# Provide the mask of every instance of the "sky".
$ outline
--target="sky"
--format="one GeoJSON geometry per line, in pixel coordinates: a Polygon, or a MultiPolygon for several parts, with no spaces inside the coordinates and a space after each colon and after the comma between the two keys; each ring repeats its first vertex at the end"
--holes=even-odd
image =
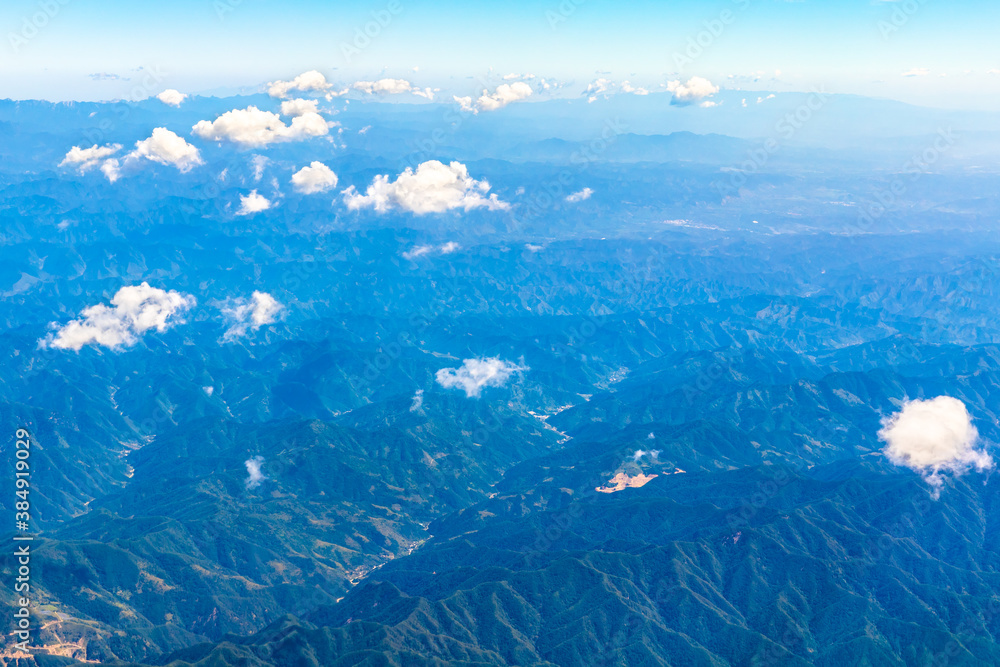
{"type": "Polygon", "coordinates": [[[582,0],[476,2],[401,0],[346,2],[310,0],[175,0],[159,3],[124,0],[5,0],[0,6],[0,99],[96,100],[143,97],[168,87],[191,93],[215,94],[259,90],[266,81],[288,79],[306,70],[321,70],[332,82],[392,76],[459,95],[479,94],[483,86],[507,73],[529,73],[561,82],[560,95],[577,96],[597,77],[626,80],[655,91],[671,80],[701,76],[724,88],[781,92],[816,89],[893,99],[931,107],[1000,110],[1000,3],[984,0],[734,0],[669,2],[582,0]],[[156,83],[142,84],[152,71],[156,83]]]}

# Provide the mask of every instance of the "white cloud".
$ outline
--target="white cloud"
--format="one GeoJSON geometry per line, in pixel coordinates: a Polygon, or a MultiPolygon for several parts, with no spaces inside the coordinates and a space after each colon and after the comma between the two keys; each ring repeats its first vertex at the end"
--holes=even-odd
{"type": "Polygon", "coordinates": [[[883,453],[895,465],[907,467],[921,474],[934,489],[936,498],[943,486],[942,472],[950,472],[957,477],[972,468],[980,471],[992,468],[995,462],[983,449],[976,449],[979,436],[966,407],[960,400],[947,396],[940,396],[932,399],[907,401],[899,412],[883,420],[882,427],[878,434],[879,439],[887,443],[883,453]]]}
{"type": "Polygon", "coordinates": [[[337,186],[338,177],[331,169],[321,162],[313,161],[310,165],[302,168],[292,176],[291,181],[295,190],[303,194],[312,194],[324,192],[337,186]]]}
{"type": "Polygon", "coordinates": [[[472,102],[472,97],[470,96],[458,97],[460,96],[453,96],[454,101],[458,103],[462,111],[476,114],[479,112],[475,107],[472,102]]]}
{"type": "Polygon", "coordinates": [[[615,86],[615,84],[612,80],[605,78],[599,78],[589,84],[584,94],[588,96],[588,102],[596,101],[597,97],[604,94],[606,96],[611,93],[615,86]]]}
{"type": "Polygon", "coordinates": [[[403,258],[410,260],[436,252],[442,255],[450,254],[459,250],[461,246],[456,242],[450,241],[439,246],[427,245],[419,245],[412,248],[408,251],[402,253],[403,258]]]}
{"type": "Polygon", "coordinates": [[[565,197],[566,202],[575,203],[589,199],[592,195],[594,191],[590,187],[586,187],[581,190],[565,197]]]}
{"type": "Polygon", "coordinates": [[[536,83],[537,87],[545,91],[556,90],[565,86],[566,84],[549,79],[542,78],[536,83]]]}
{"type": "Polygon", "coordinates": [[[318,114],[318,101],[299,98],[285,101],[281,103],[281,113],[287,116],[296,117],[309,113],[318,114]]]}
{"type": "Polygon", "coordinates": [[[134,345],[142,334],[151,329],[161,332],[180,322],[177,316],[196,304],[195,298],[172,290],[168,291],[152,287],[144,282],[140,285],[123,287],[112,297],[111,306],[100,304],[86,308],[81,313],[81,317],[66,324],[42,341],[41,345],[62,349],[80,350],[85,345],[92,344],[113,349],[134,345]]]}
{"type": "Polygon", "coordinates": [[[495,357],[492,358],[465,359],[462,366],[458,368],[445,368],[436,372],[436,382],[445,389],[462,389],[470,399],[479,397],[483,388],[504,386],[513,374],[530,370],[526,367],[514,364],[495,357]]]}
{"type": "Polygon", "coordinates": [[[480,111],[494,111],[502,108],[513,102],[525,99],[532,95],[533,91],[529,84],[519,81],[512,84],[500,84],[492,94],[484,89],[482,94],[474,103],[471,96],[462,97],[454,96],[454,100],[459,103],[462,110],[476,114],[480,111]]]}
{"type": "Polygon", "coordinates": [[[183,101],[187,98],[187,95],[180,92],[174,89],[167,89],[155,96],[156,98],[163,103],[170,106],[179,107],[183,101]]]}
{"type": "Polygon", "coordinates": [[[410,260],[429,254],[434,251],[434,246],[430,245],[419,245],[408,251],[402,253],[402,258],[410,260]]]}
{"type": "Polygon", "coordinates": [[[690,79],[685,83],[678,81],[672,81],[667,84],[667,90],[673,94],[673,98],[670,104],[681,105],[685,105],[699,102],[719,92],[720,88],[704,78],[695,76],[690,79]]]}
{"type": "Polygon", "coordinates": [[[1000,69],[989,69],[991,70],[987,70],[986,74],[991,75],[1000,75],[1000,69]]]}
{"type": "Polygon", "coordinates": [[[631,85],[628,80],[622,82],[620,89],[623,93],[632,94],[640,96],[644,96],[649,94],[648,90],[642,87],[636,87],[631,85]]]}
{"type": "Polygon", "coordinates": [[[136,142],[134,150],[120,159],[109,157],[121,150],[121,145],[115,144],[102,147],[95,146],[85,149],[74,146],[58,166],[77,165],[81,174],[101,162],[100,170],[111,182],[115,182],[121,175],[122,169],[135,166],[145,160],[176,167],[180,172],[186,172],[195,166],[203,164],[198,149],[170,130],[162,127],[154,129],[150,137],[136,142]]]}
{"type": "Polygon", "coordinates": [[[251,329],[255,331],[264,325],[273,323],[284,306],[268,293],[258,291],[254,291],[250,299],[242,298],[235,301],[223,308],[224,315],[233,323],[223,336],[224,340],[230,341],[243,336],[251,329]]]}
{"type": "Polygon", "coordinates": [[[203,386],[202,389],[206,395],[206,396],[211,397],[214,393],[215,389],[214,386],[203,386]]]}
{"type": "Polygon", "coordinates": [[[69,166],[77,168],[81,174],[95,166],[102,160],[111,156],[121,150],[122,146],[119,144],[109,144],[104,146],[100,146],[96,145],[89,148],[82,148],[78,146],[73,146],[64,157],[58,166],[63,167],[69,166]]]}
{"type": "Polygon", "coordinates": [[[376,176],[364,195],[359,194],[353,185],[343,192],[344,200],[349,209],[373,208],[376,212],[383,213],[395,208],[418,214],[437,213],[460,208],[466,210],[483,207],[493,210],[506,210],[510,205],[497,199],[496,193],[485,197],[491,186],[485,181],[477,181],[471,178],[465,165],[454,160],[448,166],[436,160],[430,160],[419,165],[415,171],[409,167],[390,183],[388,174],[376,176]]]}
{"type": "Polygon", "coordinates": [[[144,140],[136,142],[135,149],[126,156],[126,164],[135,160],[146,159],[164,165],[172,165],[182,172],[186,172],[195,166],[203,164],[198,149],[170,130],[161,127],[154,129],[150,137],[144,140]]]}
{"type": "Polygon", "coordinates": [[[528,98],[533,94],[533,90],[527,83],[521,82],[516,82],[512,84],[501,84],[491,95],[484,89],[483,94],[478,99],[476,103],[477,110],[488,111],[494,111],[504,107],[513,102],[519,101],[528,98]]]}
{"type": "Polygon", "coordinates": [[[601,96],[606,98],[617,92],[642,96],[648,95],[649,91],[642,87],[633,86],[627,79],[619,84],[610,79],[602,77],[595,80],[588,85],[583,94],[588,97],[588,103],[594,102],[601,96]]]}
{"type": "Polygon", "coordinates": [[[913,68],[909,70],[902,73],[901,76],[906,77],[916,77],[925,76],[929,74],[930,70],[926,68],[913,68]]]}
{"type": "Polygon", "coordinates": [[[99,169],[112,184],[120,178],[120,165],[117,159],[112,158],[104,161],[99,169]]]}
{"type": "Polygon", "coordinates": [[[384,78],[377,81],[357,81],[351,85],[356,90],[369,94],[388,95],[408,93],[412,89],[412,85],[408,81],[401,79],[384,78]]]}
{"type": "Polygon", "coordinates": [[[411,405],[409,409],[410,412],[422,412],[424,389],[417,389],[412,399],[411,405]]]}
{"type": "MultiPolygon", "coordinates": [[[[299,140],[328,134],[331,124],[316,112],[306,111],[293,117],[290,125],[286,125],[277,114],[261,110],[254,106],[250,106],[245,109],[236,109],[226,112],[213,121],[202,120],[193,126],[193,132],[202,139],[222,141],[227,140],[245,147],[263,147],[276,142],[299,140]]],[[[301,105],[296,105],[293,110],[301,111],[301,105]]]]}
{"type": "Polygon", "coordinates": [[[265,168],[270,159],[265,156],[261,155],[253,155],[251,162],[254,171],[253,175],[255,183],[261,180],[265,168]]]}
{"type": "Polygon", "coordinates": [[[268,84],[268,93],[271,97],[278,98],[286,98],[291,91],[310,92],[325,92],[330,90],[333,86],[328,82],[323,74],[315,70],[312,70],[299,75],[290,81],[276,81],[268,84]]]}
{"type": "Polygon", "coordinates": [[[245,465],[248,475],[246,482],[246,489],[252,489],[259,487],[267,478],[262,472],[262,465],[265,459],[261,456],[257,455],[245,461],[245,465]]]}
{"type": "Polygon", "coordinates": [[[235,215],[249,215],[264,211],[272,207],[272,203],[254,189],[250,194],[246,196],[240,195],[241,206],[235,215]]]}
{"type": "Polygon", "coordinates": [[[426,88],[422,89],[412,85],[409,81],[402,79],[383,78],[376,81],[356,81],[351,87],[359,91],[369,94],[381,96],[403,94],[407,93],[433,100],[435,92],[439,89],[426,88]]]}

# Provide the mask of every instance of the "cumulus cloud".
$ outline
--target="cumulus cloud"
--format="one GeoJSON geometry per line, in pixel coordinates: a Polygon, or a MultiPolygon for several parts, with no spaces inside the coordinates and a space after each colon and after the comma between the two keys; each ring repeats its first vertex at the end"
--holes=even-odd
{"type": "Polygon", "coordinates": [[[307,113],[318,113],[318,101],[305,99],[293,99],[281,102],[281,114],[288,116],[295,117],[303,115],[307,113]]]}
{"type": "Polygon", "coordinates": [[[422,89],[403,79],[397,79],[386,78],[375,81],[358,81],[352,84],[352,88],[367,94],[382,96],[403,94],[407,93],[433,100],[436,89],[426,88],[422,89]]]}
{"type": "Polygon", "coordinates": [[[120,162],[116,159],[112,158],[104,161],[101,165],[100,170],[111,183],[117,181],[120,176],[120,162]]]}
{"type": "Polygon", "coordinates": [[[589,199],[592,195],[594,191],[590,187],[586,187],[581,190],[565,197],[565,200],[570,203],[577,203],[589,199]]]}
{"type": "Polygon", "coordinates": [[[411,405],[409,409],[410,412],[422,412],[424,389],[417,389],[412,399],[411,405]]]}
{"type": "Polygon", "coordinates": [[[302,168],[292,176],[291,181],[295,190],[303,194],[312,194],[324,192],[337,186],[338,177],[331,169],[321,162],[313,161],[310,165],[302,168]]]}
{"type": "Polygon", "coordinates": [[[116,182],[124,169],[134,168],[144,161],[150,161],[165,165],[173,166],[183,173],[203,163],[198,149],[170,130],[161,127],[154,129],[150,137],[136,142],[135,148],[121,159],[112,157],[122,147],[118,144],[84,149],[75,146],[66,156],[59,166],[76,165],[81,173],[100,163],[100,169],[110,182],[116,182]]]}
{"type": "Polygon", "coordinates": [[[679,105],[687,105],[700,102],[713,95],[719,92],[720,88],[704,78],[695,76],[690,79],[685,83],[678,81],[672,81],[667,84],[667,90],[673,94],[673,98],[670,104],[679,105]]]}
{"type": "Polygon", "coordinates": [[[926,68],[912,68],[906,71],[901,74],[901,76],[906,77],[916,77],[925,76],[929,74],[930,70],[926,68]]]}
{"type": "Polygon", "coordinates": [[[255,331],[264,325],[273,323],[284,307],[271,295],[264,292],[254,291],[250,299],[238,299],[223,308],[223,314],[234,324],[224,333],[224,340],[232,340],[245,335],[250,328],[255,331]]]}
{"type": "Polygon", "coordinates": [[[289,106],[289,111],[299,112],[293,116],[290,126],[284,123],[278,114],[261,110],[254,106],[250,106],[245,109],[235,109],[224,113],[214,121],[202,120],[192,127],[195,135],[207,140],[230,141],[244,147],[263,147],[275,142],[292,141],[327,135],[331,124],[315,111],[306,109],[305,100],[294,100],[295,104],[289,106]]]}
{"type": "Polygon", "coordinates": [[[67,153],[59,164],[58,167],[76,167],[81,174],[95,166],[102,160],[108,158],[121,150],[122,146],[119,144],[108,144],[104,146],[100,146],[96,145],[89,148],[82,148],[78,146],[73,146],[67,153]]]}
{"type": "Polygon", "coordinates": [[[512,84],[500,84],[494,92],[495,93],[489,94],[485,90],[483,95],[477,100],[477,108],[484,111],[493,111],[504,107],[513,102],[519,101],[528,98],[533,94],[533,90],[527,83],[521,82],[516,82],[512,84]]]}
{"type": "Polygon", "coordinates": [[[240,195],[241,206],[235,215],[251,215],[271,208],[272,204],[268,199],[261,195],[255,189],[247,196],[240,195]]]}
{"type": "Polygon", "coordinates": [[[395,208],[418,214],[437,213],[460,208],[466,211],[482,207],[491,210],[506,210],[510,205],[497,199],[497,194],[486,196],[490,188],[488,182],[475,180],[469,176],[467,166],[454,160],[448,166],[434,159],[419,165],[416,170],[408,168],[391,183],[388,175],[377,175],[363,196],[352,185],[343,194],[345,203],[350,210],[373,208],[376,212],[383,213],[395,208]]]}
{"type": "Polygon", "coordinates": [[[316,70],[312,70],[301,74],[290,81],[277,81],[268,83],[268,93],[271,97],[278,98],[286,98],[291,91],[310,92],[327,92],[333,88],[332,84],[328,82],[323,74],[316,70]]]}
{"type": "Polygon", "coordinates": [[[248,475],[246,482],[246,489],[254,489],[260,486],[267,478],[262,471],[262,465],[265,459],[261,456],[257,455],[245,461],[245,465],[248,475]]]}
{"type": "Polygon", "coordinates": [[[174,89],[167,89],[155,96],[156,98],[163,103],[170,106],[179,107],[183,101],[187,98],[187,95],[180,92],[174,89]]]}
{"type": "Polygon", "coordinates": [[[153,287],[144,282],[137,286],[127,286],[120,289],[111,300],[111,305],[100,304],[86,308],[81,313],[81,317],[66,324],[42,341],[42,346],[64,349],[80,350],[84,346],[90,344],[116,349],[134,345],[145,332],[152,329],[162,332],[181,321],[178,316],[196,304],[195,298],[172,290],[168,291],[153,287]]]}
{"type": "Polygon", "coordinates": [[[462,97],[455,96],[454,100],[459,103],[462,109],[476,114],[480,111],[494,111],[502,108],[513,102],[519,101],[530,97],[534,92],[529,84],[521,81],[510,84],[500,84],[492,94],[484,89],[482,94],[474,103],[470,96],[462,97]]]}
{"type": "Polygon", "coordinates": [[[589,84],[583,95],[588,95],[588,102],[592,102],[602,95],[606,96],[611,93],[615,85],[614,82],[606,78],[599,78],[589,84]]]}
{"type": "Polygon", "coordinates": [[[154,129],[150,137],[144,140],[136,142],[135,149],[126,157],[126,161],[146,159],[164,165],[172,165],[182,172],[186,172],[195,166],[203,164],[198,149],[170,130],[162,127],[154,129]]]}
{"type": "Polygon", "coordinates": [[[445,368],[436,372],[436,382],[445,389],[462,389],[468,398],[478,398],[485,387],[499,387],[504,385],[513,374],[531,370],[524,366],[519,365],[495,357],[489,358],[464,359],[462,367],[457,368],[445,368]]]}
{"type": "Polygon", "coordinates": [[[583,94],[588,97],[588,103],[594,102],[601,96],[606,98],[617,92],[642,96],[650,94],[648,90],[644,88],[634,86],[627,80],[619,84],[607,78],[602,77],[595,80],[588,85],[583,94]]]}
{"type": "Polygon", "coordinates": [[[459,250],[461,246],[457,242],[451,241],[441,245],[440,250],[441,254],[450,254],[459,250]]]}
{"type": "Polygon", "coordinates": [[[471,113],[478,114],[478,109],[474,106],[473,101],[471,96],[465,96],[461,97],[457,96],[453,96],[453,100],[459,104],[462,111],[471,113]]]}
{"type": "Polygon", "coordinates": [[[899,412],[883,420],[878,437],[887,444],[882,453],[895,465],[909,468],[919,473],[933,487],[935,498],[939,495],[943,485],[942,473],[950,473],[957,477],[973,468],[979,471],[993,468],[993,458],[982,449],[977,449],[979,434],[964,403],[954,397],[940,396],[932,399],[907,401],[899,412]]]}
{"type": "Polygon", "coordinates": [[[628,80],[622,82],[620,86],[620,90],[624,93],[628,94],[632,94],[640,96],[644,96],[649,94],[649,92],[646,88],[633,86],[628,80]]]}

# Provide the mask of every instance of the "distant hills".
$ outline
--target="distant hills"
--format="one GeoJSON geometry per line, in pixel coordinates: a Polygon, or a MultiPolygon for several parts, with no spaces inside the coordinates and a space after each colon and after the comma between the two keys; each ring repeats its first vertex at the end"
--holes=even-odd
{"type": "MultiPolygon", "coordinates": [[[[722,119],[745,113],[739,99],[698,113],[656,102],[640,115],[627,99],[513,105],[503,117],[480,116],[449,130],[428,154],[419,146],[442,122],[440,106],[354,104],[338,107],[330,138],[251,149],[191,137],[192,123],[268,98],[195,98],[176,111],[152,100],[128,105],[0,102],[0,415],[33,434],[32,519],[36,534],[38,656],[10,664],[232,665],[844,665],[989,664],[1000,661],[996,473],[945,474],[939,500],[921,475],[886,460],[878,429],[909,400],[949,396],[966,406],[988,454],[1000,439],[1000,303],[997,171],[982,116],[959,117],[971,138],[912,179],[904,166],[940,112],[900,108],[900,131],[878,138],[874,121],[840,142],[828,135],[890,103],[837,97],[829,126],[790,142],[758,166],[746,166],[776,112],[802,103],[780,94],[747,112],[754,120],[721,135],[722,119]],[[400,208],[351,210],[343,194],[430,159],[457,161],[503,205],[420,215],[400,208]],[[118,322],[116,294],[142,283],[184,296],[185,312],[150,322],[128,345],[55,349],[43,341],[75,319],[118,322]],[[204,163],[187,171],[153,161],[112,183],[97,168],[85,173],[57,165],[74,144],[116,142],[131,147],[157,126],[169,126],[197,145],[204,163]],[[259,290],[281,305],[280,316],[232,331],[234,307],[259,290]],[[317,160],[338,174],[337,188],[308,196],[292,187],[291,174],[317,160]],[[617,113],[634,115],[595,154],[590,133],[617,113]],[[273,205],[254,215],[238,214],[242,199],[255,190],[273,205]],[[97,141],[90,132],[117,117],[97,141]]],[[[14,495],[0,493],[0,509],[13,511],[14,495]]]]}

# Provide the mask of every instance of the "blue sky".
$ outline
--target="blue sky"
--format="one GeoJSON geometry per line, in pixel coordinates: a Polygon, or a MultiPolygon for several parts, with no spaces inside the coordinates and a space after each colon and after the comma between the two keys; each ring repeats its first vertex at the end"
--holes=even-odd
{"type": "Polygon", "coordinates": [[[138,67],[161,72],[163,86],[193,92],[253,89],[262,83],[317,68],[334,81],[393,76],[463,95],[479,91],[475,77],[525,71],[567,83],[561,94],[575,95],[599,75],[655,89],[668,80],[698,75],[726,88],[785,91],[824,85],[830,91],[891,98],[924,105],[953,108],[1000,109],[1000,49],[995,32],[1000,23],[1000,3],[981,0],[832,1],[739,0],[661,2],[585,0],[486,3],[416,0],[380,0],[350,3],[289,0],[175,0],[166,4],[125,0],[6,0],[0,7],[0,24],[4,25],[0,74],[0,98],[101,99],[128,97],[138,81],[138,67]],[[374,35],[367,44],[354,38],[367,24],[374,35]],[[701,38],[702,50],[687,52],[690,41],[701,38]],[[373,30],[378,13],[386,24],[373,30]]]}

